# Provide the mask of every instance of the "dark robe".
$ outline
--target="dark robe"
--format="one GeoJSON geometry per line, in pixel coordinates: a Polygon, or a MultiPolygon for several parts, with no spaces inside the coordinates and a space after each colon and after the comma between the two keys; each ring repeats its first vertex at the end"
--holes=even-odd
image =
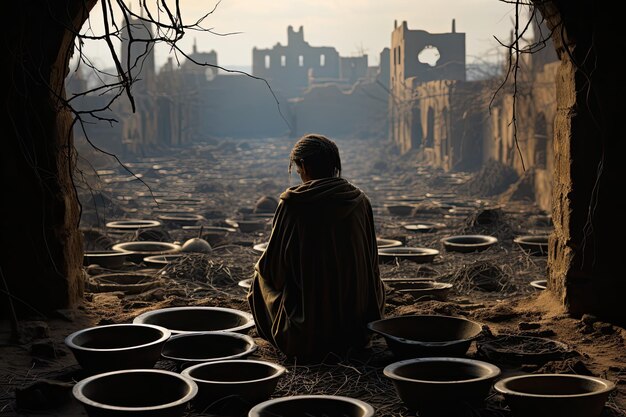
{"type": "Polygon", "coordinates": [[[366,326],[368,322],[380,319],[384,313],[385,294],[379,271],[376,236],[372,209],[369,198],[360,190],[343,178],[325,178],[311,181],[288,189],[282,194],[274,217],[271,235],[266,249],[255,265],[255,272],[248,299],[259,335],[270,342],[288,356],[308,361],[323,359],[330,351],[343,356],[351,348],[361,348],[369,344],[370,334],[366,326]]]}

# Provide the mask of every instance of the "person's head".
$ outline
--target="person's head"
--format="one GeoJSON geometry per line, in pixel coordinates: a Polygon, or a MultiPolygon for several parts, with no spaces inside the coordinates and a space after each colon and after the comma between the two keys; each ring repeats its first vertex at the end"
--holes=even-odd
{"type": "Polygon", "coordinates": [[[289,173],[294,165],[303,182],[315,179],[331,177],[339,177],[341,174],[341,162],[338,148],[334,142],[323,135],[317,134],[308,134],[301,137],[294,146],[290,154],[289,173]]]}

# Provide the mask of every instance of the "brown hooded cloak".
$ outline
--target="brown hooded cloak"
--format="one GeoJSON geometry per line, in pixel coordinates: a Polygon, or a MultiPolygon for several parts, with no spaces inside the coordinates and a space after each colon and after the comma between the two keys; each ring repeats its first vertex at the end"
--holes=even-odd
{"type": "Polygon", "coordinates": [[[248,298],[259,335],[270,342],[288,356],[306,360],[322,359],[329,351],[342,355],[349,349],[363,347],[369,342],[370,336],[366,326],[368,322],[382,318],[384,309],[385,295],[379,272],[376,237],[372,209],[368,198],[363,192],[343,178],[324,178],[310,181],[288,189],[282,194],[274,217],[271,235],[266,249],[256,264],[252,286],[248,298]]]}

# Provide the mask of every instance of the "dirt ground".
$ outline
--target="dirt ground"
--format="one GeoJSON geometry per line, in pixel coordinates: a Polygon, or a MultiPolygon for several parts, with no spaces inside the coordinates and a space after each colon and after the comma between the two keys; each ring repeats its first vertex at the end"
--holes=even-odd
{"type": "MultiPolygon", "coordinates": [[[[615,382],[617,387],[605,405],[602,417],[626,416],[626,330],[591,316],[571,318],[549,290],[540,290],[529,283],[546,278],[546,256],[525,253],[512,240],[519,235],[543,235],[551,231],[550,217],[528,201],[503,201],[501,190],[512,186],[510,173],[490,164],[488,172],[448,174],[421,164],[415,154],[398,155],[384,144],[361,140],[338,140],[343,166],[343,176],[362,188],[373,202],[378,238],[397,240],[406,246],[438,249],[439,253],[432,262],[418,263],[403,259],[380,265],[382,278],[420,277],[453,284],[446,298],[416,297],[387,286],[386,316],[430,314],[466,317],[483,325],[483,333],[472,345],[466,356],[499,365],[503,376],[524,373],[563,373],[593,375],[615,382]],[[447,251],[441,240],[450,236],[472,234],[497,236],[498,242],[482,252],[464,253],[447,251]],[[393,215],[388,205],[411,204],[411,214],[393,215]],[[404,227],[427,222],[440,224],[433,230],[423,232],[404,227]]],[[[224,234],[210,233],[202,235],[214,248],[209,254],[188,254],[161,269],[129,262],[114,272],[93,264],[85,267],[86,284],[84,298],[76,308],[57,312],[54,316],[21,318],[17,341],[8,320],[0,328],[0,416],[86,416],[85,408],[71,396],[71,387],[85,375],[63,340],[76,330],[98,325],[131,322],[136,315],[159,308],[188,305],[229,307],[249,311],[241,281],[251,277],[253,266],[260,253],[253,246],[268,240],[269,222],[261,231],[243,233],[238,227],[224,234]],[[121,271],[145,272],[155,278],[152,284],[138,291],[125,286],[104,289],[91,284],[95,275],[121,271]]],[[[81,222],[87,250],[105,250],[115,243],[139,239],[182,243],[199,234],[167,221],[153,231],[114,233],[105,223],[123,219],[157,219],[165,213],[183,212],[203,215],[203,225],[233,228],[234,223],[254,216],[255,203],[264,196],[277,197],[287,186],[296,184],[297,174],[287,174],[288,156],[294,139],[268,139],[244,141],[212,140],[186,148],[124,162],[134,176],[110,158],[85,152],[81,165],[79,190],[84,212],[81,222]]],[[[310,366],[290,362],[258,336],[253,328],[250,333],[259,347],[250,357],[281,363],[289,370],[279,382],[273,397],[303,394],[327,394],[354,397],[372,404],[378,416],[415,416],[398,397],[390,380],[381,373],[385,365],[396,361],[382,337],[374,335],[372,348],[366,355],[310,366]]],[[[483,407],[470,411],[468,416],[511,416],[504,398],[492,390],[483,407]]],[[[186,416],[221,416],[224,412],[217,408],[201,412],[190,409],[186,416]]],[[[162,359],[154,367],[175,370],[174,364],[162,359]]]]}

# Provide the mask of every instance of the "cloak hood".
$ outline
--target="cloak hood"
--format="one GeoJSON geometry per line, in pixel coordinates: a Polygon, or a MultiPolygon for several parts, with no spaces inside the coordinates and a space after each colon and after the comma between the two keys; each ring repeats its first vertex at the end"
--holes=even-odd
{"type": "Polygon", "coordinates": [[[366,199],[366,195],[358,188],[345,179],[336,177],[330,177],[321,179],[312,180],[296,186],[290,187],[280,195],[281,203],[300,208],[307,211],[312,210],[319,216],[326,218],[342,219],[346,217],[360,204],[366,199]]]}

